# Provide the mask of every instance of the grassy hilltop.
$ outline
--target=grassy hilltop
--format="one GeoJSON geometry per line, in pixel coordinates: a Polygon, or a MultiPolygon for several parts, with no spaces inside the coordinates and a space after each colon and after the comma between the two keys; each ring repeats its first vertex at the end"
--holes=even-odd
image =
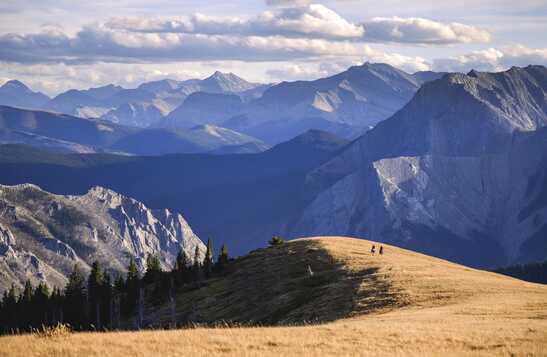
{"type": "MultiPolygon", "coordinates": [[[[399,248],[384,245],[384,255],[378,255],[378,243],[350,238],[322,237],[292,241],[281,246],[257,250],[235,261],[236,270],[225,277],[210,280],[205,287],[177,296],[176,315],[178,323],[189,320],[207,323],[220,320],[254,324],[254,327],[197,328],[178,330],[95,333],[70,333],[47,337],[36,334],[0,337],[0,356],[90,355],[95,356],[136,356],[159,355],[163,357],[184,355],[204,356],[213,354],[231,356],[260,355],[409,355],[545,355],[547,350],[547,286],[525,282],[497,274],[473,269],[399,248]],[[370,253],[371,244],[377,244],[376,256],[370,253]],[[310,277],[308,265],[314,273],[310,277]]],[[[171,317],[169,306],[146,309],[148,324],[165,324],[171,317]]]]}

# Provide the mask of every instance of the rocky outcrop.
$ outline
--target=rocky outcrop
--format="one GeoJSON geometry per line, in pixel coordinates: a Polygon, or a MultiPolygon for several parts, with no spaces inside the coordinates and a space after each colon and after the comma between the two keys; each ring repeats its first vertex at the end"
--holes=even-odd
{"type": "Polygon", "coordinates": [[[160,109],[152,103],[132,102],[134,103],[125,103],[101,116],[101,119],[110,121],[118,124],[143,128],[160,121],[164,114],[160,109]]]}
{"type": "Polygon", "coordinates": [[[491,267],[517,262],[543,259],[547,258],[547,196],[544,187],[547,169],[547,68],[539,66],[531,66],[498,73],[452,74],[423,86],[409,104],[396,114],[364,135],[338,156],[307,176],[309,190],[316,193],[303,213],[288,230],[291,235],[333,234],[361,236],[404,246],[472,265],[491,267]]]}
{"type": "Polygon", "coordinates": [[[159,256],[163,267],[167,269],[172,267],[176,256],[181,249],[185,252],[189,261],[193,260],[196,246],[200,252],[200,260],[205,252],[205,247],[181,215],[167,210],[151,210],[138,201],[101,187],[95,187],[83,196],[65,196],[50,194],[33,185],[26,184],[15,186],[0,186],[0,262],[3,278],[0,285],[0,291],[12,285],[21,286],[27,278],[36,283],[43,280],[50,285],[63,286],[74,264],[80,264],[85,271],[93,261],[97,260],[113,274],[124,274],[129,258],[134,256],[140,269],[144,270],[146,257],[151,254],[159,256]]]}

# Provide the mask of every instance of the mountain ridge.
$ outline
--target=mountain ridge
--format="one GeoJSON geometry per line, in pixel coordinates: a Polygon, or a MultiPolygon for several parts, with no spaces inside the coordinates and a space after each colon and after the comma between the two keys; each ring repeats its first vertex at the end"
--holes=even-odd
{"type": "Polygon", "coordinates": [[[194,233],[184,218],[179,214],[174,214],[168,210],[151,210],[138,201],[102,187],[94,186],[83,195],[77,196],[54,195],[41,189],[37,185],[24,184],[13,186],[0,185],[0,263],[3,277],[0,289],[4,291],[13,284],[20,289],[28,278],[32,283],[45,282],[51,287],[55,286],[63,288],[69,274],[75,263],[87,271],[93,261],[97,260],[106,267],[109,272],[117,274],[123,273],[132,255],[140,270],[144,270],[146,258],[151,254],[158,255],[163,268],[171,267],[177,254],[182,249],[191,261],[194,256],[194,251],[197,245],[202,258],[205,251],[205,246],[194,233]]]}

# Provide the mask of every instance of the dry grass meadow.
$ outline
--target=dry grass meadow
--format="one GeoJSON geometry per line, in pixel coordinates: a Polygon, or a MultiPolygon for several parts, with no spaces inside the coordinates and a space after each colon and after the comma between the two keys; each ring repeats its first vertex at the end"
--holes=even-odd
{"type": "MultiPolygon", "coordinates": [[[[228,317],[234,320],[246,311],[263,316],[259,321],[283,325],[311,319],[318,322],[300,326],[200,328],[130,332],[88,333],[70,333],[48,336],[35,334],[0,337],[0,356],[131,356],[288,356],[376,356],[389,355],[449,356],[505,355],[526,356],[530,355],[547,356],[547,286],[529,283],[492,273],[473,269],[387,245],[383,255],[370,255],[370,249],[373,242],[339,237],[323,237],[293,241],[280,248],[268,248],[252,254],[247,263],[265,259],[271,254],[279,256],[261,269],[257,269],[249,276],[232,278],[212,283],[208,288],[230,302],[231,310],[225,307],[206,310],[214,299],[203,303],[202,316],[204,321],[228,317]],[[292,283],[274,284],[262,306],[258,300],[237,301],[237,292],[243,289],[246,295],[245,283],[263,289],[256,279],[291,279],[292,283]],[[290,269],[276,271],[274,264],[282,264],[285,254],[293,255],[293,261],[302,261],[303,270],[310,264],[320,282],[310,284],[308,297],[298,287],[309,278],[290,269]],[[292,308],[284,311],[277,306],[287,300],[292,308]]],[[[162,321],[161,309],[152,318],[162,321]]],[[[180,304],[184,307],[186,297],[180,297],[180,304]]],[[[219,298],[214,305],[222,305],[219,298]]]]}

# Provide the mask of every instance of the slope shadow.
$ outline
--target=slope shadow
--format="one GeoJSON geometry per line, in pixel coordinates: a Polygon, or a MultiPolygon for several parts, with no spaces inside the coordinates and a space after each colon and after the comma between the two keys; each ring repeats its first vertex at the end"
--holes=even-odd
{"type": "MultiPolygon", "coordinates": [[[[259,249],[232,262],[226,276],[205,281],[204,286],[198,289],[181,291],[176,298],[175,319],[179,325],[203,324],[208,325],[222,323],[241,325],[295,325],[313,323],[322,323],[362,314],[367,314],[403,305],[403,298],[391,285],[384,274],[379,274],[378,267],[373,266],[358,270],[348,269],[342,261],[338,261],[325,250],[318,241],[310,240],[303,240],[286,243],[280,246],[259,249]]],[[[170,306],[149,306],[146,318],[148,325],[160,327],[169,325],[173,318],[170,306]]]]}

